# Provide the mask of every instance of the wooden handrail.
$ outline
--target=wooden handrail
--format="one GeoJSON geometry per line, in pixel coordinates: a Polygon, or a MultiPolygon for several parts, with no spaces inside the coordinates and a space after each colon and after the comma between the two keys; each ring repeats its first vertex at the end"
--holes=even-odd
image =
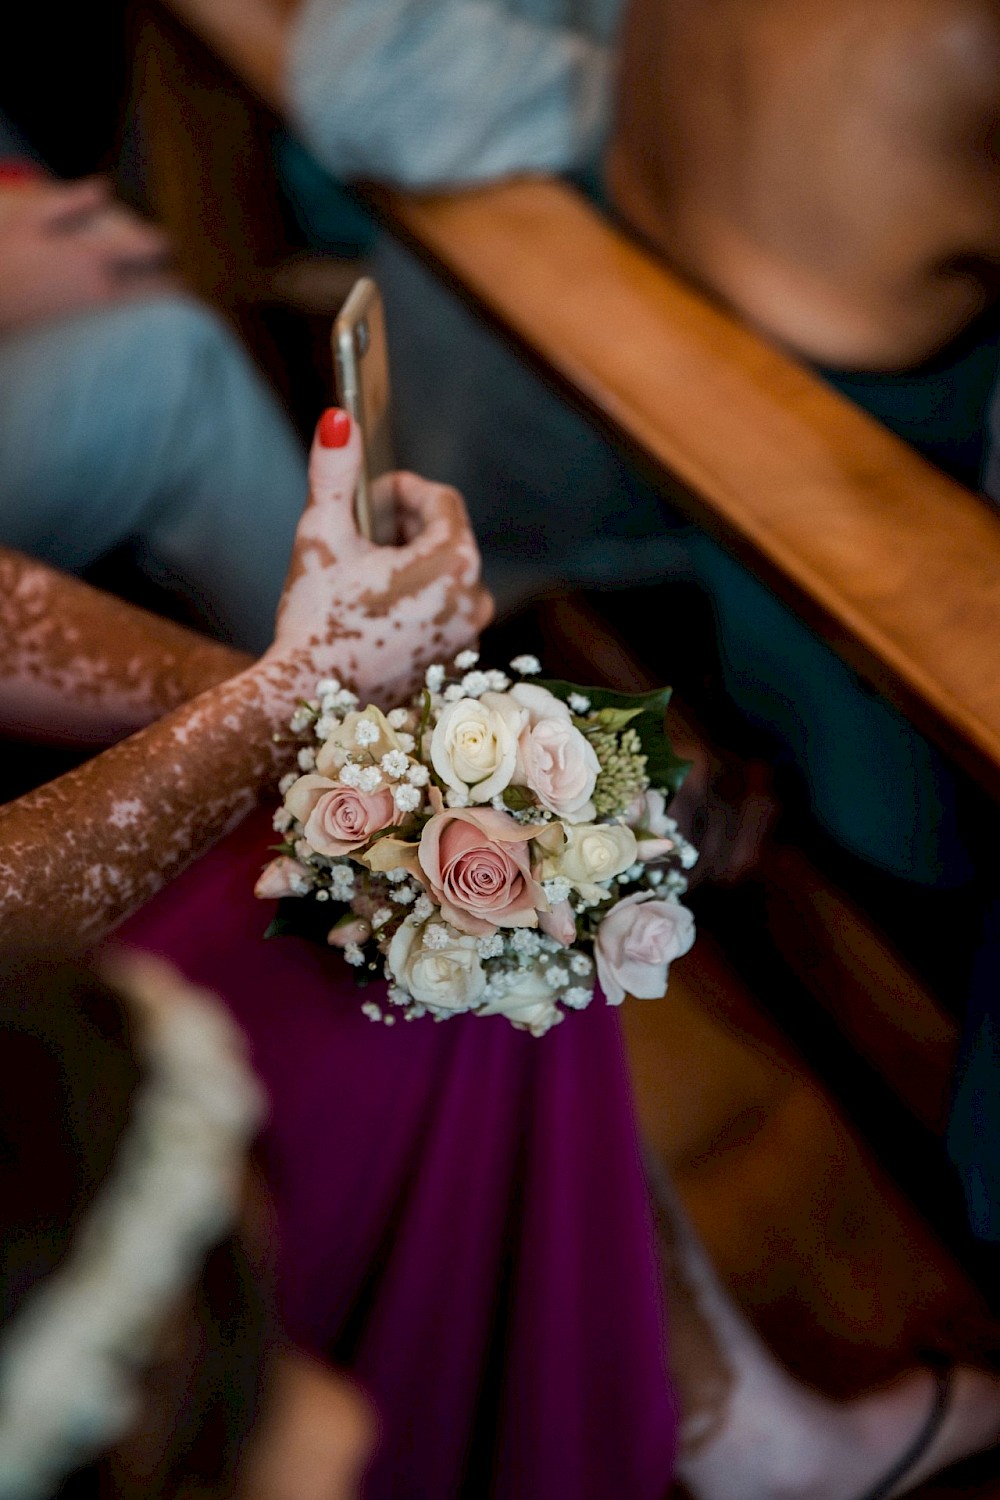
{"type": "Polygon", "coordinates": [[[800,364],[699,294],[620,233],[572,188],[558,181],[531,177],[459,194],[418,197],[377,192],[373,200],[395,229],[545,369],[621,443],[641,457],[665,483],[670,499],[730,546],[872,683],[888,696],[996,797],[1000,792],[1000,522],[986,503],[944,475],[800,364]]]}

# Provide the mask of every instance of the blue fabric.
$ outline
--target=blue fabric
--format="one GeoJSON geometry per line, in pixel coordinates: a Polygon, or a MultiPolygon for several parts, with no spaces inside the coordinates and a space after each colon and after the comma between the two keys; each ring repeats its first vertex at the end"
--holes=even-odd
{"type": "Polygon", "coordinates": [[[969,990],[962,1049],[948,1131],[948,1150],[962,1180],[971,1227],[978,1238],[1000,1245],[1000,898],[994,898],[987,911],[969,990]]]}
{"type": "Polygon", "coordinates": [[[0,543],[72,572],[82,572],[110,552],[127,545],[143,573],[182,600],[195,620],[230,643],[259,653],[272,639],[274,616],[307,488],[305,453],[284,414],[226,325],[200,305],[182,297],[163,297],[54,320],[0,339],[0,543]]]}

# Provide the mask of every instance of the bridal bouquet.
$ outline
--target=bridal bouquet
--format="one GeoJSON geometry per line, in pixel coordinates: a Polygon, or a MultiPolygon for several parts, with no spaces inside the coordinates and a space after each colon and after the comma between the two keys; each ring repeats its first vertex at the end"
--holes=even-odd
{"type": "Polygon", "coordinates": [[[255,886],[258,897],[283,900],[268,933],[305,932],[339,949],[361,983],[385,977],[387,1001],[361,1007],[373,1021],[497,1013],[540,1037],[571,1010],[589,1006],[597,979],[609,1004],[620,1004],[626,993],[649,999],[663,994],[670,962],[691,948],[693,916],[680,902],[696,853],[664,809],[688,768],[671,752],[663,721],[670,690],[633,697],[538,678],[539,661],[526,655],[511,662],[511,673],[479,669],[477,653],[465,650],[449,672],[440,664],[427,669],[425,690],[412,703],[382,712],[329,678],[294,712],[291,731],[308,739],[297,754],[300,773],[285,776],[273,827],[285,838],[255,886]]]}

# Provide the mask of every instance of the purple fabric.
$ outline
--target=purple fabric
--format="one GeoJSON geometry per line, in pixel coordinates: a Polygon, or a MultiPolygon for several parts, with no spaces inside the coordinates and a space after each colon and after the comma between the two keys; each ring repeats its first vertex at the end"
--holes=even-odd
{"type": "Polygon", "coordinates": [[[617,1015],[599,1002],[537,1041],[496,1018],[375,1025],[359,1012],[362,999],[339,956],[295,938],[262,939],[273,908],[251,894],[272,837],[267,819],[256,816],[174,883],[121,930],[121,941],[161,954],[222,997],[245,1031],[273,1108],[264,1143],[280,1231],[279,1294],[291,1335],[355,1372],[381,1411],[382,1441],[365,1490],[371,1500],[661,1500],[670,1484],[676,1422],[666,1363],[658,1273],[617,1015]]]}

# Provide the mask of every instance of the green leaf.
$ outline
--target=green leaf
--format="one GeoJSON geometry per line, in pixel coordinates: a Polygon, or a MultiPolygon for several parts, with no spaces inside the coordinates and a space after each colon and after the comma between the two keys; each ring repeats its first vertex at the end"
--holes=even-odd
{"type": "Polygon", "coordinates": [[[284,897],[279,901],[277,912],[263,935],[267,938],[289,936],[300,937],[326,947],[327,933],[349,909],[346,903],[332,901],[319,903],[312,897],[284,897]]]}
{"type": "Polygon", "coordinates": [[[529,790],[524,787],[509,785],[502,794],[505,805],[512,811],[522,811],[535,805],[536,800],[529,790]]]}
{"type": "Polygon", "coordinates": [[[625,728],[642,714],[643,710],[639,708],[613,708],[609,707],[598,710],[591,719],[576,720],[577,723],[591,723],[595,721],[603,729],[617,733],[625,728]]]}

